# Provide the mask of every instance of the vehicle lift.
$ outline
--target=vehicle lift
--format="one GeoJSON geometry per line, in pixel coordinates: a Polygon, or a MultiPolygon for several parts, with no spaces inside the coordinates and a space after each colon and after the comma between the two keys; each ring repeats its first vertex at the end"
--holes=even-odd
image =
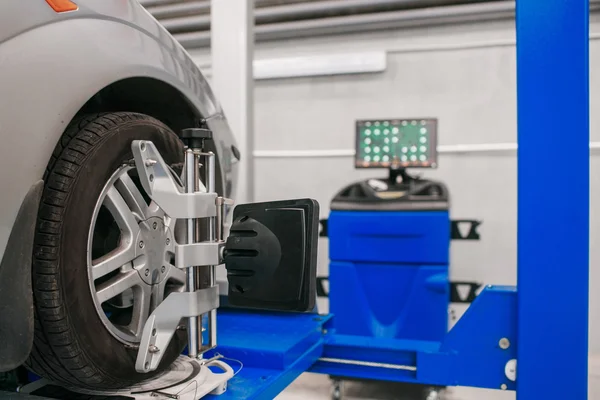
{"type": "MultiPolygon", "coordinates": [[[[437,343],[421,346],[406,342],[394,352],[378,352],[376,346],[386,347],[386,343],[376,343],[363,352],[364,343],[341,343],[355,347],[352,358],[336,363],[326,359],[346,357],[334,332],[328,330],[335,316],[322,316],[308,311],[314,306],[316,239],[318,205],[310,199],[236,206],[229,238],[223,238],[224,206],[230,201],[219,197],[214,189],[214,155],[203,150],[203,141],[210,140],[210,133],[201,128],[184,131],[182,137],[187,143],[185,184],[181,184],[170,171],[151,142],[137,141],[132,144],[135,164],[146,192],[173,218],[187,219],[188,241],[176,249],[176,266],[188,270],[187,292],[170,294],[147,321],[135,368],[141,372],[155,369],[181,318],[189,318],[189,356],[181,356],[166,374],[118,394],[119,398],[222,399],[272,399],[304,371],[331,373],[337,366],[369,372],[376,379],[445,386],[457,385],[517,391],[518,399],[587,399],[589,256],[589,131],[588,0],[547,0],[542,8],[535,0],[517,0],[518,152],[518,287],[487,286],[453,328],[437,343]],[[242,307],[217,309],[219,302],[212,266],[225,263],[228,270],[230,305],[242,307]],[[564,128],[558,129],[558,115],[569,115],[569,168],[545,168],[564,157],[564,128]],[[197,218],[207,218],[210,233],[206,241],[199,240],[197,218]],[[556,182],[569,182],[569,192],[547,194],[556,182]],[[209,286],[197,286],[196,274],[209,270],[209,286]],[[201,156],[205,167],[206,187],[201,185],[197,175],[201,156]],[[301,242],[301,251],[289,250],[301,242]],[[266,284],[276,278],[278,286],[266,284]],[[519,364],[517,381],[516,360],[519,364]]],[[[74,388],[53,388],[50,382],[36,381],[23,388],[31,394],[59,398],[58,391],[92,393],[74,388]]]]}

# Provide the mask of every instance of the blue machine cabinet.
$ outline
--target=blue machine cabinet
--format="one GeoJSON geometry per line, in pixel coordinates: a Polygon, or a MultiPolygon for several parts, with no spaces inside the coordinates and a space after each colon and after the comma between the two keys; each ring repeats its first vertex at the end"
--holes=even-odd
{"type": "Polygon", "coordinates": [[[330,293],[329,297],[330,311],[335,317],[331,325],[337,334],[360,336],[375,339],[403,339],[441,341],[447,332],[449,294],[448,267],[450,229],[448,211],[332,211],[329,220],[330,265],[329,270],[330,293]]]}

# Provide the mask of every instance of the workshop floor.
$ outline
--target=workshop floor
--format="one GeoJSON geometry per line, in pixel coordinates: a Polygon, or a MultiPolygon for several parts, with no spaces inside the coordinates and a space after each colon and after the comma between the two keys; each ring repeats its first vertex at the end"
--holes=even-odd
{"type": "MultiPolygon", "coordinates": [[[[343,400],[356,400],[360,399],[371,400],[423,400],[410,385],[383,382],[344,382],[343,400]]],[[[275,400],[331,400],[331,385],[328,376],[307,373],[303,375],[278,396],[275,400]]],[[[453,388],[447,390],[443,395],[442,400],[515,400],[515,392],[506,392],[467,388],[453,388]]],[[[600,394],[600,379],[597,386],[600,394]]],[[[590,393],[589,398],[595,398],[590,393]]]]}
{"type": "MultiPolygon", "coordinates": [[[[344,400],[356,400],[360,399],[377,400],[419,400],[410,386],[400,384],[376,382],[346,382],[344,388],[344,400]]],[[[276,400],[331,400],[331,385],[328,376],[305,373],[276,398],[276,400]]],[[[443,395],[441,400],[513,400],[517,397],[514,392],[505,392],[501,391],[457,387],[448,389],[443,395]]],[[[600,399],[600,356],[590,357],[589,370],[589,399],[600,399]]]]}

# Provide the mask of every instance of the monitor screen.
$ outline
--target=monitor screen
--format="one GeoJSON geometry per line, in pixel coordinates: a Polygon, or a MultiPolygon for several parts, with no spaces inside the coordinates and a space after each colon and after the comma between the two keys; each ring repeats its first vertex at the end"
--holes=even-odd
{"type": "Polygon", "coordinates": [[[356,122],[356,144],[355,167],[360,168],[397,168],[418,167],[433,168],[437,167],[437,119],[429,118],[414,118],[412,119],[398,119],[360,120],[356,122]]]}

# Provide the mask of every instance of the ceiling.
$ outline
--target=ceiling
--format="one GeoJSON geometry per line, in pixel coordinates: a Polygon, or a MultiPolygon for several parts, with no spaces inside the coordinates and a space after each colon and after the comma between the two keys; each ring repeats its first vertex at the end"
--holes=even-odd
{"type": "MultiPolygon", "coordinates": [[[[510,18],[514,17],[514,1],[502,0],[255,0],[255,39],[259,41],[345,33],[417,26],[434,23],[454,23],[472,20],[477,21],[489,19],[510,18]]],[[[185,47],[207,47],[210,41],[210,0],[139,0],[185,47]]]]}

